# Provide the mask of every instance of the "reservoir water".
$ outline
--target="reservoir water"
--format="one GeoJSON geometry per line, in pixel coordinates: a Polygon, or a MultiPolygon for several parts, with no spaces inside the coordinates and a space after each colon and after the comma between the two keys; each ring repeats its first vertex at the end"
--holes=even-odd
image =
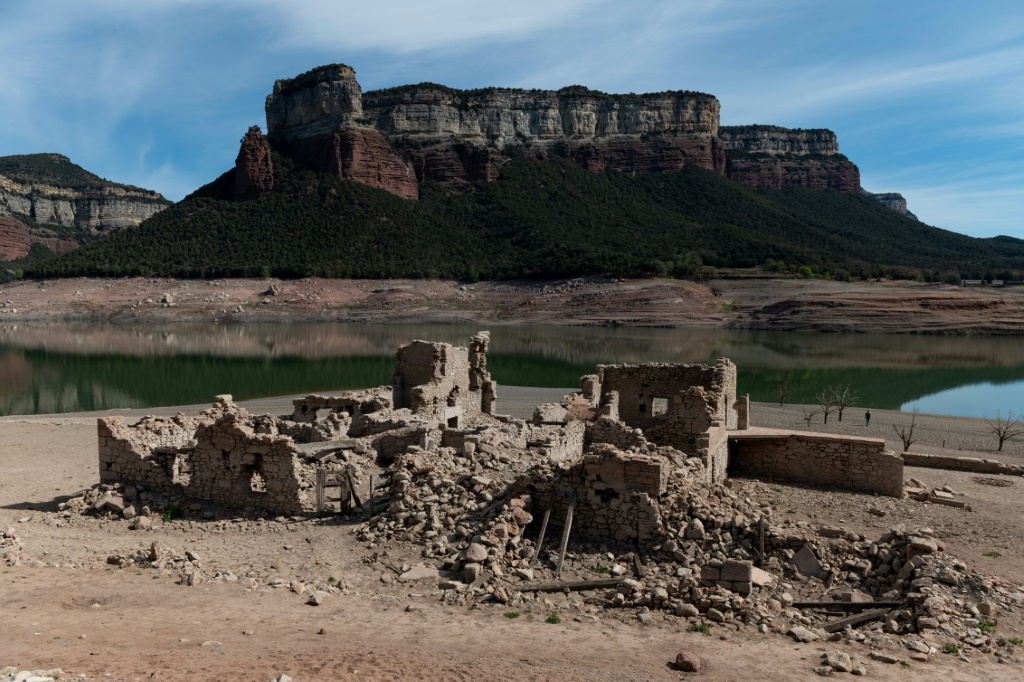
{"type": "MultiPolygon", "coordinates": [[[[415,338],[465,344],[479,326],[402,324],[286,324],[264,325],[212,324],[143,325],[69,324],[0,324],[0,415],[48,413],[206,403],[216,394],[230,393],[239,399],[389,384],[396,347],[415,338]]],[[[813,403],[817,392],[830,385],[849,384],[859,397],[859,406],[881,409],[917,409],[926,413],[979,417],[1024,411],[1024,339],[1015,337],[975,337],[785,333],[712,329],[666,329],[546,326],[491,326],[490,371],[499,384],[548,387],[577,387],[581,375],[593,372],[596,364],[652,362],[683,363],[710,362],[726,356],[738,365],[739,392],[757,401],[776,401],[780,384],[789,384],[789,403],[813,403]]]]}

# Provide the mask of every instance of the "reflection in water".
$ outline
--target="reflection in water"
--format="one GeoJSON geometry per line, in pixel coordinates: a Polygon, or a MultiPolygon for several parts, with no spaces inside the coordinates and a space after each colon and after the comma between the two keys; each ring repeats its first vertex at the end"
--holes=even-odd
{"type": "MultiPolygon", "coordinates": [[[[105,324],[34,324],[0,325],[0,414],[42,413],[207,402],[214,394],[230,392],[239,399],[386,384],[390,380],[395,349],[415,337],[464,344],[479,325],[368,325],[319,323],[288,325],[191,324],[140,326],[105,324]]],[[[968,401],[958,400],[963,387],[985,382],[1024,394],[1024,340],[1004,337],[953,337],[817,334],[708,329],[652,329],[590,327],[492,326],[490,369],[500,384],[572,387],[599,362],[707,362],[729,356],[739,367],[739,391],[761,401],[775,401],[778,384],[789,382],[791,402],[813,402],[815,393],[828,384],[851,384],[865,406],[894,409],[913,402],[925,412],[984,416],[1010,404],[1003,390],[974,391],[968,401]]]]}

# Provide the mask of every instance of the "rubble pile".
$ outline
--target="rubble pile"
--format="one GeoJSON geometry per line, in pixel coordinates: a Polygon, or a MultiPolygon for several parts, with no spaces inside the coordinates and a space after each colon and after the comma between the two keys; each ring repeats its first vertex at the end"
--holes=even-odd
{"type": "Polygon", "coordinates": [[[0,558],[6,566],[16,566],[22,558],[21,552],[22,548],[21,544],[12,526],[4,530],[0,530],[0,558]]]}
{"type": "Polygon", "coordinates": [[[64,672],[59,668],[47,670],[19,670],[14,666],[8,666],[0,668],[0,682],[52,682],[55,680],[63,679],[64,672]]]}
{"type": "MultiPolygon", "coordinates": [[[[364,562],[383,565],[382,582],[436,581],[436,598],[448,604],[547,608],[553,591],[584,619],[603,613],[650,622],[683,617],[695,628],[744,629],[789,636],[801,642],[833,641],[868,645],[874,652],[900,647],[919,657],[945,651],[993,653],[997,660],[1014,660],[1016,641],[994,634],[1001,613],[1024,606],[1024,595],[1014,586],[974,572],[950,555],[931,529],[896,527],[873,539],[846,529],[778,519],[774,499],[760,482],[728,477],[734,445],[741,442],[747,458],[784,477],[793,461],[842,488],[850,471],[872,478],[884,460],[885,485],[869,490],[896,502],[888,483],[920,499],[967,509],[951,490],[903,481],[902,464],[878,439],[839,440],[749,428],[749,400],[735,397],[735,365],[724,359],[714,365],[599,366],[597,374],[582,377],[580,392],[536,409],[532,423],[495,414],[496,387],[486,369],[487,334],[473,336],[469,349],[417,340],[399,350],[392,386],[297,400],[291,416],[251,416],[224,395],[198,419],[146,420],[129,432],[123,425],[100,421],[101,463],[114,462],[111,472],[140,471],[136,481],[112,475],[59,507],[63,522],[97,515],[142,531],[189,513],[188,527],[263,529],[278,523],[343,523],[372,552],[364,562]],[[353,499],[371,474],[376,479],[369,495],[328,515],[321,504],[327,472],[344,478],[353,499]],[[423,560],[415,566],[391,564],[388,550],[399,543],[413,543],[423,560]]],[[[146,567],[188,586],[206,582],[237,582],[249,588],[288,588],[317,605],[347,588],[343,582],[287,579],[212,570],[191,551],[176,553],[157,544],[106,558],[109,565],[146,567]]],[[[828,654],[818,672],[864,672],[861,663],[840,651],[828,654]]],[[[868,510],[878,518],[886,515],[877,502],[868,510]]]]}

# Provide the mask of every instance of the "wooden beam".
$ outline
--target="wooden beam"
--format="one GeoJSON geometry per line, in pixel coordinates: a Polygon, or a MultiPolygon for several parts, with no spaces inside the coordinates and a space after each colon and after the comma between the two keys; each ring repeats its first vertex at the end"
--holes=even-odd
{"type": "Polygon", "coordinates": [[[560,577],[566,552],[573,519],[574,508],[576,497],[575,489],[573,489],[570,499],[566,520],[564,527],[556,570],[556,575],[560,577]]]}
{"type": "Polygon", "coordinates": [[[799,609],[820,609],[844,611],[858,611],[881,608],[892,609],[903,608],[903,602],[854,602],[816,601],[814,602],[795,602],[792,606],[799,609]]]}
{"type": "Polygon", "coordinates": [[[546,531],[550,517],[551,511],[549,507],[545,513],[542,523],[540,534],[536,545],[534,553],[530,561],[530,565],[534,564],[539,559],[545,537],[546,531]]]}
{"type": "Polygon", "coordinates": [[[567,589],[573,591],[585,590],[614,587],[621,583],[625,578],[619,577],[614,578],[609,578],[590,580],[562,581],[532,584],[528,583],[523,583],[510,588],[520,592],[556,592],[563,591],[567,589]]]}
{"type": "Polygon", "coordinates": [[[871,621],[884,618],[892,609],[879,609],[881,610],[869,611],[826,623],[822,629],[829,633],[842,631],[848,626],[854,626],[871,621]]]}

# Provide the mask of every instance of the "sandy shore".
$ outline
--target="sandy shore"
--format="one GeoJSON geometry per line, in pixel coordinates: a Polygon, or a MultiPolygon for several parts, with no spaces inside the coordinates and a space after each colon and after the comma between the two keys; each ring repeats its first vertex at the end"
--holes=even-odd
{"type": "MultiPolygon", "coordinates": [[[[569,595],[554,592],[539,611],[508,619],[502,606],[444,607],[435,589],[421,583],[401,584],[344,525],[181,519],[143,533],[126,531],[126,523],[85,517],[65,519],[56,514],[56,504],[97,481],[95,413],[0,418],[0,528],[12,527],[38,566],[20,565],[0,572],[0,665],[15,664],[21,669],[63,668],[71,678],[119,681],[236,680],[262,682],[286,672],[296,680],[679,680],[682,676],[667,664],[684,648],[704,659],[703,672],[685,679],[785,681],[811,678],[820,653],[835,644],[796,645],[787,638],[719,627],[709,636],[687,630],[687,621],[657,612],[649,625],[641,625],[632,610],[610,609],[593,618],[569,595]],[[245,589],[240,582],[206,583],[187,589],[155,569],[112,569],[105,557],[145,551],[154,540],[175,552],[195,551],[209,570],[259,576],[260,582],[335,579],[346,590],[317,608],[284,588],[245,589]],[[559,625],[544,622],[549,611],[563,614],[559,625]]],[[[769,502],[779,518],[824,525],[841,525],[874,538],[892,527],[929,527],[971,568],[1024,584],[1024,480],[1016,478],[908,468],[906,472],[931,486],[948,485],[975,508],[973,512],[912,501],[741,480],[734,481],[734,493],[769,502]]],[[[868,660],[869,644],[842,646],[867,663],[869,678],[881,680],[1017,680],[1020,668],[987,662],[963,663],[943,654],[907,669],[868,660]]],[[[991,455],[983,421],[921,415],[921,453],[934,449],[925,441],[956,443],[960,454],[991,455]]],[[[863,411],[857,410],[826,426],[829,431],[882,436],[907,414],[874,410],[870,430],[863,427],[863,411]]],[[[527,417],[535,403],[559,398],[565,390],[500,387],[501,410],[527,417]]],[[[754,425],[806,428],[801,406],[753,405],[754,425]]],[[[421,561],[418,547],[401,543],[388,547],[388,560],[400,565],[421,561]]],[[[253,412],[290,412],[290,397],[245,402],[253,412]]],[[[199,405],[116,412],[131,417],[199,411],[199,405]]],[[[1000,636],[1024,637],[1017,614],[999,621],[1000,636]]],[[[1020,449],[1003,455],[1020,462],[1020,449]]]]}
{"type": "Polygon", "coordinates": [[[680,327],[694,326],[805,331],[958,334],[1024,334],[1024,288],[965,288],[909,282],[837,282],[793,279],[719,280],[700,283],[667,279],[622,280],[594,277],[569,280],[464,282],[434,280],[334,280],[311,278],[293,281],[241,279],[207,281],[139,278],[123,279],[77,279],[13,282],[0,288],[0,321],[101,320],[152,322],[226,320],[251,322],[346,321],[379,322],[444,322],[557,324],[680,327]]]}

